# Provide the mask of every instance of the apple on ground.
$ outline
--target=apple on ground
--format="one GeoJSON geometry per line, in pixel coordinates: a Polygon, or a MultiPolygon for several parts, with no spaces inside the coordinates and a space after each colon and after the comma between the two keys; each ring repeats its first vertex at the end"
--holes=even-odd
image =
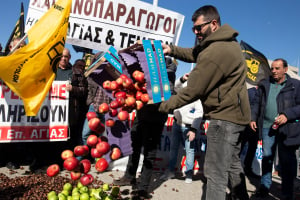
{"type": "Polygon", "coordinates": [[[125,101],[125,98],[121,97],[117,97],[115,100],[117,101],[118,105],[118,107],[122,107],[125,103],[126,99],[125,101]]]}
{"type": "Polygon", "coordinates": [[[123,87],[126,88],[132,88],[133,87],[134,89],[133,82],[130,78],[126,77],[128,78],[123,79],[123,87]]]}
{"type": "Polygon", "coordinates": [[[129,113],[127,111],[123,110],[121,110],[118,114],[118,118],[121,122],[122,121],[128,120],[129,117],[129,113]]]}
{"type": "Polygon", "coordinates": [[[102,172],[106,170],[108,167],[108,163],[106,159],[105,158],[101,158],[96,162],[95,167],[98,172],[102,172]]]}
{"type": "Polygon", "coordinates": [[[91,165],[91,164],[90,160],[86,159],[84,159],[80,161],[80,171],[85,174],[86,174],[90,171],[91,165]]]}
{"type": "Polygon", "coordinates": [[[84,156],[88,154],[87,150],[86,149],[83,145],[78,145],[74,147],[74,154],[77,156],[84,156]]]}
{"type": "Polygon", "coordinates": [[[87,112],[86,117],[88,121],[93,118],[96,118],[97,116],[98,115],[94,112],[92,111],[88,111],[90,112],[87,112]]]}
{"type": "Polygon", "coordinates": [[[126,97],[126,92],[124,91],[119,91],[115,93],[114,96],[115,98],[119,98],[120,97],[125,99],[126,97]]]}
{"type": "Polygon", "coordinates": [[[143,83],[145,81],[144,77],[144,73],[138,70],[135,70],[132,75],[135,80],[141,83],[143,83]]]}
{"type": "Polygon", "coordinates": [[[141,100],[141,97],[143,93],[141,91],[137,91],[135,95],[136,100],[141,100]]]}
{"type": "Polygon", "coordinates": [[[105,141],[102,141],[96,145],[96,148],[98,152],[104,155],[104,154],[108,153],[110,149],[110,145],[109,143],[105,141]]]}
{"type": "Polygon", "coordinates": [[[99,152],[98,152],[96,148],[91,148],[91,151],[90,152],[92,157],[95,158],[99,158],[103,156],[103,154],[102,154],[99,152]]]}
{"type": "Polygon", "coordinates": [[[122,88],[123,80],[120,76],[119,78],[118,78],[115,80],[118,85],[120,89],[122,88]]]}
{"type": "MultiPolygon", "coordinates": [[[[89,185],[90,184],[94,181],[94,177],[90,174],[85,174],[80,178],[80,182],[85,186],[89,185]]],[[[87,189],[87,191],[86,194],[88,191],[87,189]]]]}
{"type": "Polygon", "coordinates": [[[100,104],[98,109],[100,113],[104,114],[108,112],[109,111],[109,107],[108,103],[105,102],[100,104]]]}
{"type": "Polygon", "coordinates": [[[63,164],[64,168],[69,171],[72,171],[76,169],[77,167],[78,169],[79,163],[80,163],[78,159],[74,157],[72,157],[67,159],[63,162],[63,164]]]}
{"type": "Polygon", "coordinates": [[[64,161],[65,160],[70,157],[73,157],[74,155],[73,151],[72,151],[68,149],[66,150],[65,150],[61,153],[61,157],[64,161]]]}
{"type": "Polygon", "coordinates": [[[120,149],[117,147],[115,147],[111,150],[110,157],[112,160],[116,160],[120,158],[122,153],[120,149]]]}
{"type": "Polygon", "coordinates": [[[70,174],[72,180],[78,180],[81,176],[81,172],[79,171],[71,171],[70,174]]]}
{"type": "Polygon", "coordinates": [[[98,136],[94,135],[89,135],[87,139],[87,145],[91,147],[95,147],[98,142],[98,136]]]}
{"type": "Polygon", "coordinates": [[[112,119],[107,119],[106,122],[106,126],[109,127],[113,127],[115,125],[115,121],[112,119]]]}
{"type": "Polygon", "coordinates": [[[52,177],[57,175],[60,171],[59,165],[57,164],[53,164],[51,165],[47,168],[47,172],[46,172],[49,177],[52,177]]]}

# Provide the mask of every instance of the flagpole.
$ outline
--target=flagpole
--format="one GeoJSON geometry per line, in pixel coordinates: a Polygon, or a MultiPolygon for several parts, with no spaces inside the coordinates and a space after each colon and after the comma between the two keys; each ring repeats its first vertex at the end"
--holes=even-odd
{"type": "Polygon", "coordinates": [[[8,55],[12,54],[15,50],[19,48],[20,44],[25,41],[28,36],[27,33],[21,38],[21,39],[12,49],[9,53],[8,55]]]}

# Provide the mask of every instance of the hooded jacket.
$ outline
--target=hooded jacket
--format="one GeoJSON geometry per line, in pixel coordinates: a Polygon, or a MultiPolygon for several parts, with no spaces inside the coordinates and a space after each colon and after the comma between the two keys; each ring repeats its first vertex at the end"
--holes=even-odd
{"type": "Polygon", "coordinates": [[[204,112],[204,116],[208,119],[216,119],[228,121],[238,124],[245,125],[250,122],[250,108],[248,96],[245,79],[246,79],[246,64],[239,44],[236,40],[238,33],[228,25],[224,25],[210,35],[197,46],[193,48],[183,48],[175,46],[171,46],[171,55],[178,59],[188,62],[193,62],[197,64],[191,72],[188,79],[187,86],[174,95],[167,101],[161,103],[159,111],[164,112],[171,112],[175,109],[199,99],[201,100],[204,112]]]}

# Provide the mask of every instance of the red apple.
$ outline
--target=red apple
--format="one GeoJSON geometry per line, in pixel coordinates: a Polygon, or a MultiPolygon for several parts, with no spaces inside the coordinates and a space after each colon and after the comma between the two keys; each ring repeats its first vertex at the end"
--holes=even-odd
{"type": "Polygon", "coordinates": [[[137,81],[141,83],[144,83],[145,79],[144,78],[144,73],[140,71],[137,70],[133,72],[133,78],[137,81]]]}
{"type": "Polygon", "coordinates": [[[115,122],[113,119],[107,119],[106,121],[106,125],[107,127],[111,127],[114,126],[115,122]]]}
{"type": "Polygon", "coordinates": [[[119,88],[119,86],[117,82],[115,81],[111,81],[110,85],[110,89],[113,90],[118,90],[119,88]]]}
{"type": "Polygon", "coordinates": [[[125,104],[129,107],[131,107],[135,106],[136,100],[133,96],[128,96],[125,100],[125,104]]]}
{"type": "Polygon", "coordinates": [[[83,147],[85,150],[85,154],[86,156],[89,152],[89,147],[87,145],[83,145],[83,147]]]}
{"type": "Polygon", "coordinates": [[[74,147],[74,154],[77,156],[84,156],[88,154],[88,152],[84,146],[82,145],[78,145],[74,147]]]}
{"type": "Polygon", "coordinates": [[[90,170],[91,166],[91,164],[90,160],[86,159],[84,159],[80,161],[80,172],[85,173],[83,174],[87,174],[90,170]]]}
{"type": "Polygon", "coordinates": [[[49,177],[51,177],[55,176],[59,173],[60,169],[58,164],[54,164],[50,165],[47,169],[47,172],[46,172],[49,177]]]}
{"type": "Polygon", "coordinates": [[[120,158],[122,153],[121,154],[121,150],[117,147],[114,147],[111,152],[110,155],[110,157],[112,160],[116,160],[120,158]]]}
{"type": "Polygon", "coordinates": [[[81,176],[81,172],[79,171],[71,171],[70,174],[72,180],[78,180],[81,176]]]}
{"type": "Polygon", "coordinates": [[[135,95],[136,100],[141,100],[141,97],[143,93],[141,91],[137,91],[135,95]]]}
{"type": "Polygon", "coordinates": [[[72,171],[76,169],[79,165],[79,160],[77,158],[73,157],[66,159],[63,164],[64,168],[69,171],[72,171]]]}
{"type": "Polygon", "coordinates": [[[104,102],[105,103],[103,103],[99,105],[99,109],[98,109],[100,113],[104,114],[108,112],[109,110],[109,105],[108,104],[104,102]]]}
{"type": "Polygon", "coordinates": [[[114,100],[110,102],[110,108],[115,109],[117,109],[119,106],[119,102],[118,104],[117,100],[114,100]]]}
{"type": "Polygon", "coordinates": [[[96,145],[96,148],[98,152],[104,155],[104,154],[108,153],[110,149],[110,145],[109,143],[105,141],[102,141],[96,145]]]}
{"type": "Polygon", "coordinates": [[[101,158],[96,162],[95,167],[98,172],[101,172],[105,171],[108,167],[108,163],[105,158],[101,158]]]}
{"type": "Polygon", "coordinates": [[[113,117],[117,116],[118,112],[118,110],[116,109],[110,109],[109,114],[109,116],[113,117]]]}
{"type": "Polygon", "coordinates": [[[125,110],[121,110],[118,114],[118,118],[120,121],[124,121],[128,119],[129,117],[129,113],[125,110]]]}
{"type": "Polygon", "coordinates": [[[107,80],[105,81],[104,81],[102,86],[103,86],[104,89],[109,90],[110,90],[110,87],[111,81],[107,80]]]}
{"type": "Polygon", "coordinates": [[[100,158],[104,155],[102,154],[99,152],[98,152],[96,148],[92,148],[90,152],[91,152],[91,156],[94,158],[100,158]]]}
{"type": "Polygon", "coordinates": [[[117,97],[116,100],[118,103],[118,107],[122,107],[125,103],[125,99],[122,97],[117,97]]]}
{"type": "Polygon", "coordinates": [[[95,147],[98,142],[98,136],[94,135],[89,135],[87,139],[87,145],[91,147],[95,147]]]}
{"type": "Polygon", "coordinates": [[[87,112],[86,117],[88,121],[93,118],[96,118],[97,116],[98,115],[94,112],[90,111],[91,112],[87,112]]]}
{"type": "Polygon", "coordinates": [[[105,129],[104,125],[102,124],[99,118],[92,118],[88,123],[90,129],[95,132],[98,133],[103,133],[103,132],[105,129]]]}
{"type": "Polygon", "coordinates": [[[144,106],[142,105],[144,105],[142,101],[138,100],[136,102],[136,109],[139,110],[144,106]]]}
{"type": "Polygon", "coordinates": [[[148,103],[149,99],[149,95],[146,93],[145,93],[141,95],[141,101],[144,103],[148,103]]]}
{"type": "Polygon", "coordinates": [[[61,157],[64,161],[65,160],[70,157],[73,157],[74,155],[73,151],[69,150],[65,150],[61,153],[61,157]]]}
{"type": "Polygon", "coordinates": [[[123,79],[120,77],[116,79],[116,83],[118,84],[119,88],[121,88],[123,83],[123,79]]]}
{"type": "Polygon", "coordinates": [[[121,97],[125,99],[126,97],[126,92],[124,91],[119,91],[115,93],[114,96],[116,98],[121,97]]]}
{"type": "Polygon", "coordinates": [[[85,174],[80,178],[80,183],[81,181],[82,185],[86,186],[92,183],[94,180],[93,176],[90,174],[85,174]]]}
{"type": "Polygon", "coordinates": [[[123,81],[127,78],[129,77],[125,74],[121,74],[120,77],[123,81]]]}
{"type": "Polygon", "coordinates": [[[125,79],[123,79],[123,86],[124,88],[128,88],[135,87],[133,85],[133,81],[129,78],[128,77],[125,79]]]}

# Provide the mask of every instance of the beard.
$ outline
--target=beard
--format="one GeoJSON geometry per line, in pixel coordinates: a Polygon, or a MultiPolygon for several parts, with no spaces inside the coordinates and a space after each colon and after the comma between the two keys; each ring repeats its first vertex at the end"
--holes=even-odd
{"type": "Polygon", "coordinates": [[[198,32],[196,35],[197,38],[199,43],[200,43],[206,39],[212,32],[211,27],[209,26],[206,31],[202,33],[203,32],[198,32]]]}

